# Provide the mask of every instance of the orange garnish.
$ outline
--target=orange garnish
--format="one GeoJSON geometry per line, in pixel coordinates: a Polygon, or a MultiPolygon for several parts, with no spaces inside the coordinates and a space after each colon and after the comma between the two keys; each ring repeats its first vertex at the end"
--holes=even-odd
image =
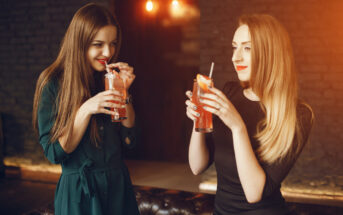
{"type": "Polygon", "coordinates": [[[199,74],[197,74],[197,82],[201,89],[205,91],[208,91],[208,87],[211,85],[212,81],[209,77],[199,74]]]}

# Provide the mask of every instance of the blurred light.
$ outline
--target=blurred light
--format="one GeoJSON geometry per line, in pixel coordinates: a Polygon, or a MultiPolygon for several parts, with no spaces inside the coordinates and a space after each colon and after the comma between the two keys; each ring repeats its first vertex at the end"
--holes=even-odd
{"type": "Polygon", "coordinates": [[[173,18],[174,16],[175,18],[184,16],[184,11],[182,7],[183,5],[177,0],[173,0],[171,3],[170,8],[170,12],[173,18]]]}
{"type": "Polygon", "coordinates": [[[172,3],[173,8],[174,7],[178,7],[179,5],[179,4],[178,0],[173,0],[172,3]]]}
{"type": "Polygon", "coordinates": [[[150,12],[153,10],[154,6],[153,2],[150,0],[148,0],[146,3],[146,9],[149,13],[150,12]]]}

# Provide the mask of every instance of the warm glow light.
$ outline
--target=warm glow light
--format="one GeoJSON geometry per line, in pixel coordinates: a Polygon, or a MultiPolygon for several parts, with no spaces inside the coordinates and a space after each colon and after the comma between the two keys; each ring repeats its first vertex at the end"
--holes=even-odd
{"type": "Polygon", "coordinates": [[[172,3],[173,8],[174,7],[178,7],[179,5],[179,4],[178,0],[173,0],[172,3]]]}
{"type": "Polygon", "coordinates": [[[146,9],[149,13],[150,12],[153,10],[154,6],[152,1],[150,0],[148,0],[146,3],[146,9]]]}
{"type": "Polygon", "coordinates": [[[172,16],[176,18],[177,17],[182,17],[184,15],[184,11],[181,9],[183,9],[179,1],[177,0],[173,0],[171,3],[170,8],[170,12],[172,16]]]}

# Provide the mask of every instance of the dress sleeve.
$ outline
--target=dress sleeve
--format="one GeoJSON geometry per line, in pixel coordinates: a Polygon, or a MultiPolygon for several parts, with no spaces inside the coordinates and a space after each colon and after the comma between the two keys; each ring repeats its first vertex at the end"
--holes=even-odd
{"type": "Polygon", "coordinates": [[[266,174],[266,180],[264,189],[263,193],[263,197],[267,197],[271,195],[275,191],[280,189],[281,183],[285,178],[295,163],[306,143],[308,139],[310,131],[312,127],[313,114],[310,108],[302,104],[298,108],[298,121],[300,124],[300,132],[302,133],[303,139],[300,150],[293,156],[285,156],[287,157],[270,165],[266,164],[262,164],[262,168],[263,168],[266,174]]]}
{"type": "Polygon", "coordinates": [[[63,150],[58,140],[51,142],[51,130],[54,124],[56,115],[54,110],[56,94],[56,90],[50,81],[44,88],[42,92],[37,114],[38,116],[38,121],[39,141],[43,148],[45,156],[47,157],[49,161],[56,164],[61,162],[68,158],[68,154],[63,150]]]}
{"type": "Polygon", "coordinates": [[[139,141],[140,137],[140,131],[138,123],[136,118],[134,127],[128,128],[122,125],[120,131],[121,141],[123,144],[127,149],[131,149],[135,147],[139,141]],[[126,141],[126,137],[127,138],[130,140],[129,143],[129,145],[126,141]]]}

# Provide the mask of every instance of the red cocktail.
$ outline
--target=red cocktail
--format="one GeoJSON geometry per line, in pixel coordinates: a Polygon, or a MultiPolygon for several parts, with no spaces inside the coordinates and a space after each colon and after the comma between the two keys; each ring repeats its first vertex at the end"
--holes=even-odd
{"type": "Polygon", "coordinates": [[[210,86],[214,87],[213,86],[213,80],[210,78],[206,76],[198,74],[197,77],[198,78],[194,80],[193,90],[192,101],[197,107],[196,111],[201,115],[196,119],[195,124],[195,131],[204,133],[208,133],[213,131],[212,118],[212,113],[209,112],[203,109],[204,105],[199,101],[199,97],[204,93],[211,93],[208,88],[210,86]]]}
{"type": "Polygon", "coordinates": [[[111,108],[112,111],[115,111],[115,115],[111,115],[111,118],[112,122],[119,122],[124,120],[127,119],[126,114],[125,101],[127,96],[126,93],[125,85],[124,81],[120,77],[118,73],[114,72],[108,72],[105,76],[105,90],[115,89],[121,93],[121,96],[118,96],[119,98],[122,102],[114,100],[111,101],[111,102],[122,105],[118,108],[111,108]]]}

